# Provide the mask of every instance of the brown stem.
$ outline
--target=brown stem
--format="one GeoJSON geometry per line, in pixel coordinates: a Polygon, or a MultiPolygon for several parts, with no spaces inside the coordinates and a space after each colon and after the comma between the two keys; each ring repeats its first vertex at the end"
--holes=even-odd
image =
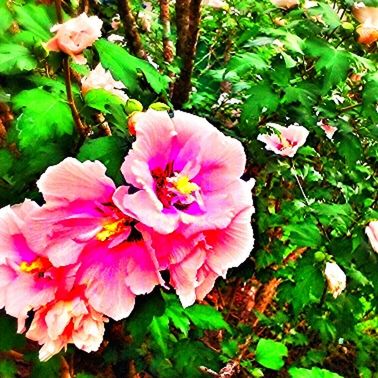
{"type": "Polygon", "coordinates": [[[170,38],[171,31],[170,30],[170,19],[169,0],[160,0],[160,18],[163,28],[163,53],[164,59],[167,63],[171,63],[173,60],[173,44],[170,38]]]}
{"type": "MultiPolygon", "coordinates": [[[[81,137],[85,138],[89,134],[89,130],[88,126],[84,124],[81,120],[80,115],[76,107],[72,91],[71,82],[71,74],[68,60],[68,56],[64,56],[62,60],[63,62],[63,68],[65,83],[68,104],[70,107],[74,122],[77,130],[81,137]]],[[[62,9],[61,0],[55,0],[55,4],[56,12],[58,23],[63,23],[63,14],[62,9]]]]}
{"type": "Polygon", "coordinates": [[[80,14],[84,12],[87,13],[89,12],[90,6],[89,0],[82,0],[80,3],[79,12],[80,14]]]}
{"type": "Polygon", "coordinates": [[[118,0],[118,4],[119,12],[121,16],[124,26],[125,33],[125,37],[128,45],[132,53],[137,56],[141,58],[146,59],[147,55],[143,48],[141,39],[134,16],[132,12],[131,6],[129,0],[118,0]]]}
{"type": "Polygon", "coordinates": [[[185,102],[189,99],[189,94],[191,90],[191,80],[196,50],[196,46],[199,33],[199,27],[201,15],[201,0],[191,0],[189,18],[189,27],[186,42],[186,48],[182,55],[183,65],[179,76],[174,85],[172,98],[172,102],[175,108],[180,109],[185,102]]]}
{"type": "Polygon", "coordinates": [[[182,57],[185,50],[189,26],[189,10],[190,0],[176,0],[175,8],[176,16],[176,27],[177,33],[176,50],[177,56],[182,57]]]}
{"type": "Polygon", "coordinates": [[[70,371],[70,367],[68,363],[64,357],[62,355],[61,359],[61,363],[60,378],[72,378],[70,371]]]}

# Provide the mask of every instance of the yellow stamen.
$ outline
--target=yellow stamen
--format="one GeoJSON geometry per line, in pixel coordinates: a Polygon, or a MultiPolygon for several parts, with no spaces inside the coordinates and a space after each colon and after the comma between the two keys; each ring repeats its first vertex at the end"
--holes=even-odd
{"type": "Polygon", "coordinates": [[[125,225],[125,219],[121,219],[114,222],[106,224],[103,226],[103,230],[99,232],[96,236],[97,240],[102,241],[104,241],[108,239],[112,236],[118,233],[123,229],[125,225]]]}
{"type": "Polygon", "coordinates": [[[43,262],[42,258],[39,257],[33,261],[30,263],[29,263],[25,261],[21,262],[20,266],[20,270],[23,272],[28,273],[32,273],[41,271],[45,268],[45,264],[43,262]]]}
{"type": "Polygon", "coordinates": [[[281,133],[280,138],[280,140],[282,145],[282,149],[292,147],[292,145],[281,133]]]}
{"type": "Polygon", "coordinates": [[[198,185],[197,185],[194,183],[190,182],[189,178],[186,176],[180,176],[173,184],[178,191],[182,194],[188,195],[195,191],[199,189],[198,185]]]}

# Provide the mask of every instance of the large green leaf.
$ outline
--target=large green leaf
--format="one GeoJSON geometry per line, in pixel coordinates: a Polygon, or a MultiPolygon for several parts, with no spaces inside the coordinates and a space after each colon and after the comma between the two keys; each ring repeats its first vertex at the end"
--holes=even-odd
{"type": "Polygon", "coordinates": [[[283,344],[269,339],[260,339],[257,345],[255,358],[258,363],[267,368],[274,370],[279,370],[283,367],[285,363],[283,357],[288,356],[288,351],[287,347],[283,344]]]}
{"type": "Polygon", "coordinates": [[[311,369],[296,368],[294,367],[289,369],[289,373],[291,378],[344,378],[338,374],[324,369],[316,368],[316,367],[311,369]]]}
{"type": "Polygon", "coordinates": [[[13,98],[14,109],[22,112],[17,121],[17,126],[19,130],[20,146],[23,148],[31,148],[35,143],[50,140],[67,135],[71,135],[74,130],[74,124],[70,109],[65,100],[53,93],[50,93],[42,89],[38,89],[25,90],[21,92],[13,98]]]}
{"type": "Polygon", "coordinates": [[[125,49],[106,40],[100,39],[95,43],[95,47],[99,53],[101,62],[105,68],[110,70],[115,79],[120,80],[124,83],[127,88],[127,91],[132,93],[132,94],[140,92],[140,75],[144,76],[146,80],[156,94],[162,94],[166,92],[168,82],[166,78],[156,71],[154,67],[144,60],[138,58],[128,53],[125,49]]]}
{"type": "Polygon", "coordinates": [[[0,73],[8,75],[19,73],[25,71],[29,71],[33,69],[37,66],[37,62],[30,52],[26,47],[20,45],[14,44],[7,43],[3,44],[0,44],[0,73]]]}

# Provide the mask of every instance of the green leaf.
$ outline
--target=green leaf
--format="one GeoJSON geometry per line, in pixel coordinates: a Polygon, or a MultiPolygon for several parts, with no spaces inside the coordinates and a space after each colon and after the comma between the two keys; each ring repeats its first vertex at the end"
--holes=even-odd
{"type": "Polygon", "coordinates": [[[10,27],[12,23],[13,19],[12,15],[8,7],[8,2],[5,0],[0,0],[0,15],[1,13],[0,22],[0,39],[2,34],[6,32],[10,27]]]}
{"type": "Polygon", "coordinates": [[[7,351],[11,349],[15,349],[19,348],[23,346],[25,342],[25,338],[21,335],[16,333],[17,328],[16,327],[16,320],[5,315],[0,315],[0,335],[1,333],[0,342],[0,351],[7,351]]]}
{"type": "Polygon", "coordinates": [[[186,309],[185,313],[193,323],[196,326],[201,329],[210,329],[214,330],[223,329],[230,330],[228,323],[224,320],[222,314],[212,307],[204,305],[197,304],[186,309]]]}
{"type": "Polygon", "coordinates": [[[310,219],[305,221],[294,224],[290,224],[284,227],[285,234],[292,244],[294,244],[300,247],[308,246],[309,247],[317,247],[321,244],[322,240],[321,232],[314,222],[310,219]]]}
{"type": "Polygon", "coordinates": [[[289,373],[291,378],[343,378],[343,377],[337,374],[327,370],[315,367],[310,370],[309,369],[297,368],[293,367],[288,370],[289,373]]]}
{"type": "Polygon", "coordinates": [[[357,161],[362,159],[363,155],[363,151],[361,143],[359,138],[350,132],[349,134],[343,134],[341,141],[337,144],[337,148],[340,155],[344,157],[345,160],[348,165],[354,166],[357,161]]]}
{"type": "Polygon", "coordinates": [[[28,71],[32,70],[37,66],[37,62],[30,52],[26,47],[20,45],[7,43],[5,44],[0,44],[0,73],[7,75],[17,74],[24,71],[28,71]]]}
{"type": "Polygon", "coordinates": [[[155,294],[149,296],[145,298],[140,298],[135,307],[130,317],[126,320],[125,324],[127,329],[131,334],[134,343],[138,345],[142,343],[146,334],[148,333],[150,325],[155,317],[163,316],[165,309],[165,304],[160,295],[155,294]]]}
{"type": "Polygon", "coordinates": [[[323,276],[319,268],[315,266],[310,264],[302,263],[296,268],[295,275],[294,279],[295,285],[292,291],[292,301],[294,312],[298,316],[299,311],[311,303],[318,303],[321,299],[325,285],[323,276]]]}
{"type": "Polygon", "coordinates": [[[52,36],[49,30],[55,24],[56,20],[55,13],[53,7],[49,7],[45,5],[26,4],[21,6],[14,7],[16,12],[18,22],[24,30],[31,32],[38,40],[47,42],[52,36]]]}
{"type": "Polygon", "coordinates": [[[152,338],[164,355],[168,355],[168,340],[170,331],[169,328],[169,321],[168,317],[164,316],[154,317],[149,327],[152,338]]]}
{"type": "Polygon", "coordinates": [[[279,370],[283,367],[285,363],[283,357],[288,357],[288,351],[287,347],[283,344],[269,339],[260,339],[257,345],[255,358],[258,363],[267,368],[274,370],[279,370]]]}
{"type": "Polygon", "coordinates": [[[87,105],[91,107],[100,111],[105,114],[111,113],[111,109],[110,105],[123,105],[124,101],[119,97],[103,89],[92,89],[86,93],[84,98],[87,105]]]}
{"type": "Polygon", "coordinates": [[[168,83],[167,79],[155,70],[154,67],[144,60],[134,57],[121,47],[101,38],[94,45],[100,56],[101,63],[105,68],[110,70],[114,78],[123,82],[127,88],[128,92],[131,92],[132,94],[140,92],[140,85],[139,76],[143,75],[150,86],[158,94],[164,94],[167,89],[168,83]]]}
{"type": "Polygon", "coordinates": [[[38,89],[25,90],[21,92],[13,98],[14,109],[22,112],[17,121],[17,126],[21,135],[19,135],[21,148],[32,148],[37,143],[61,137],[64,135],[72,135],[74,130],[74,124],[70,109],[65,100],[53,93],[50,93],[42,89],[38,89]]]}
{"type": "Polygon", "coordinates": [[[166,304],[166,308],[165,313],[169,318],[172,322],[175,327],[177,328],[187,337],[189,329],[190,325],[190,322],[188,318],[185,313],[185,309],[182,306],[178,300],[176,295],[166,293],[162,292],[163,298],[166,304]]]}
{"type": "Polygon", "coordinates": [[[273,92],[270,84],[264,83],[252,87],[248,92],[249,96],[243,107],[242,119],[242,123],[241,128],[244,135],[251,136],[258,133],[256,126],[258,122],[261,115],[267,114],[267,115],[275,111],[279,104],[279,99],[278,95],[273,92]]]}
{"type": "Polygon", "coordinates": [[[17,367],[15,363],[13,361],[9,360],[4,360],[0,361],[0,377],[3,378],[15,378],[17,373],[17,367]]]}
{"type": "Polygon", "coordinates": [[[122,176],[120,170],[120,168],[123,162],[125,153],[122,148],[120,140],[113,136],[108,136],[90,140],[86,140],[80,149],[79,153],[77,157],[80,161],[91,160],[98,160],[102,162],[107,168],[107,174],[118,182],[122,181],[122,176]]]}
{"type": "Polygon", "coordinates": [[[232,71],[242,75],[251,70],[258,71],[266,70],[270,67],[261,56],[257,54],[248,52],[239,55],[235,55],[230,61],[227,67],[228,72],[232,71]]]}
{"type": "Polygon", "coordinates": [[[9,151],[4,149],[0,149],[0,177],[1,177],[7,174],[8,171],[11,167],[13,163],[13,156],[9,151]]]}
{"type": "Polygon", "coordinates": [[[43,378],[41,377],[58,378],[60,375],[60,358],[59,356],[55,356],[45,362],[40,362],[37,356],[36,357],[33,362],[33,366],[32,371],[31,378],[43,378]]]}

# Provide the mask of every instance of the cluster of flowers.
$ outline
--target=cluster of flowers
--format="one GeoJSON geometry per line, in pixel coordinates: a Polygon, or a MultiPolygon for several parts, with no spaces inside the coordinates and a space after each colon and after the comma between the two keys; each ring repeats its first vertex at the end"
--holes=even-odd
{"type": "Polygon", "coordinates": [[[86,351],[96,351],[103,339],[104,325],[108,317],[118,321],[128,316],[133,309],[136,296],[150,292],[158,285],[174,287],[184,307],[189,306],[197,299],[203,299],[212,288],[217,277],[224,276],[229,268],[237,266],[247,258],[253,246],[253,233],[250,221],[253,210],[251,191],[253,182],[240,179],[245,169],[246,158],[241,142],[224,135],[204,119],[182,112],[175,112],[173,119],[165,112],[149,110],[140,114],[134,123],[136,139],[124,160],[121,170],[127,184],[118,188],[105,173],[106,169],[102,163],[67,158],[56,166],[49,167],[37,183],[46,203],[41,206],[30,200],[18,205],[0,209],[0,307],[5,307],[6,312],[18,319],[18,332],[24,332],[29,310],[35,314],[25,336],[42,344],[40,359],[46,360],[70,343],[86,351]],[[163,281],[161,271],[169,271],[169,283],[163,281]]]}

